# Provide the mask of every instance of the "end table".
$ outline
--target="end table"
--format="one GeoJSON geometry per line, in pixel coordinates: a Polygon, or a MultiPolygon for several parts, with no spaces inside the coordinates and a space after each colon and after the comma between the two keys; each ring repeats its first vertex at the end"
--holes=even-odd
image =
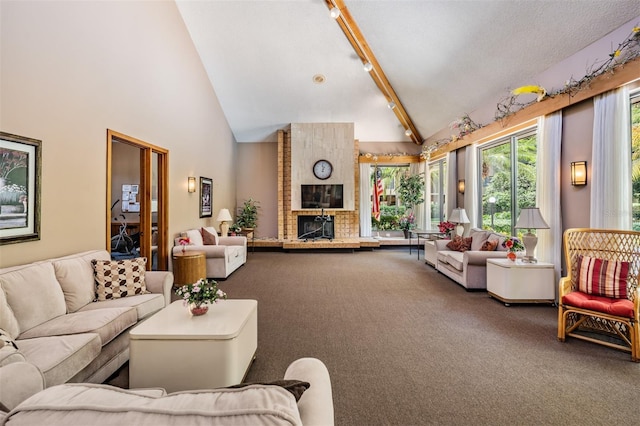
{"type": "Polygon", "coordinates": [[[542,262],[534,263],[525,263],[520,260],[512,261],[505,258],[489,258],[487,262],[486,270],[487,276],[487,291],[489,295],[501,301],[507,306],[513,303],[548,303],[555,304],[555,279],[554,264],[542,262]]]}
{"type": "Polygon", "coordinates": [[[200,278],[206,278],[206,263],[205,252],[199,251],[187,251],[173,254],[173,263],[174,285],[176,287],[197,282],[200,278]]]}

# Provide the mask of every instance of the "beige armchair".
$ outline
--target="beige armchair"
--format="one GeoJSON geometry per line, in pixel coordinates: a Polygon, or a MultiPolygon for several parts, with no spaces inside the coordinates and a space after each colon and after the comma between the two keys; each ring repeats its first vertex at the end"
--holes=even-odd
{"type": "MultiPolygon", "coordinates": [[[[190,243],[184,247],[186,251],[200,251],[205,253],[207,278],[222,279],[226,278],[233,272],[241,266],[245,264],[247,259],[247,239],[243,236],[236,236],[222,237],[218,236],[214,228],[210,227],[198,229],[192,229],[185,232],[181,233],[180,237],[189,237],[190,243]]],[[[173,250],[173,254],[181,252],[183,247],[179,243],[179,238],[176,238],[173,250]]]]}

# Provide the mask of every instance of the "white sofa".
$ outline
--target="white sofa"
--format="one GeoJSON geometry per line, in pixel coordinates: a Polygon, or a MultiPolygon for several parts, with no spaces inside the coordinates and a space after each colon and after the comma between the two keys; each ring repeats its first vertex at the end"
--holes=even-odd
{"type": "MultiPolygon", "coordinates": [[[[6,344],[0,345],[0,366],[17,362],[27,362],[37,367],[44,375],[43,385],[47,387],[69,382],[85,382],[102,383],[129,359],[129,340],[127,331],[139,321],[153,314],[170,303],[173,276],[171,272],[145,271],[143,275],[147,293],[96,302],[96,287],[92,260],[103,261],[109,266],[110,256],[106,250],[95,250],[8,268],[0,269],[0,333],[6,344]]],[[[142,269],[138,269],[136,273],[140,284],[142,269]]]]}
{"type": "Polygon", "coordinates": [[[175,392],[167,395],[163,389],[147,389],[127,390],[105,385],[85,384],[66,384],[43,389],[44,380],[39,370],[29,363],[18,362],[0,368],[0,404],[4,405],[4,411],[0,408],[0,423],[8,426],[45,424],[62,426],[92,424],[148,425],[152,426],[173,424],[244,425],[257,425],[261,424],[280,425],[330,426],[334,424],[334,411],[330,377],[327,368],[320,360],[313,358],[301,358],[290,364],[284,375],[284,380],[292,380],[294,384],[286,383],[298,394],[299,400],[281,386],[270,384],[253,384],[245,387],[175,392]],[[13,392],[6,392],[6,383],[15,383],[19,378],[20,387],[13,392]],[[311,385],[299,397],[300,381],[311,385]]]}
{"type": "Polygon", "coordinates": [[[436,261],[435,268],[440,272],[464,287],[468,290],[486,290],[486,262],[488,258],[505,258],[507,254],[507,249],[501,246],[505,239],[503,235],[475,228],[472,228],[469,235],[472,239],[471,244],[471,249],[463,252],[451,250],[447,247],[451,240],[435,240],[436,256],[436,261]],[[494,251],[481,251],[481,248],[487,240],[492,240],[498,242],[494,251]]]}
{"type": "MultiPolygon", "coordinates": [[[[181,237],[188,237],[190,241],[189,245],[184,246],[186,251],[201,251],[205,253],[207,278],[224,279],[241,266],[245,264],[247,259],[247,239],[243,236],[236,236],[222,237],[218,236],[214,228],[209,227],[198,229],[192,229],[185,232],[181,233],[181,237]],[[205,238],[202,237],[206,231],[205,238]]],[[[179,238],[176,238],[175,245],[172,250],[174,254],[181,252],[183,247],[179,243],[179,238]]]]}

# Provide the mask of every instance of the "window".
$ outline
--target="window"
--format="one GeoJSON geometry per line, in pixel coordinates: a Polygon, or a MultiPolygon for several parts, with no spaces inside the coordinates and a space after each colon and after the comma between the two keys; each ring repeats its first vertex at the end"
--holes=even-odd
{"type": "Polygon", "coordinates": [[[631,95],[631,146],[632,172],[631,176],[632,182],[632,229],[635,231],[640,231],[640,92],[636,92],[631,95]]]}
{"type": "Polygon", "coordinates": [[[487,144],[479,148],[479,179],[481,192],[480,203],[480,223],[483,229],[491,229],[497,232],[509,235],[516,235],[515,225],[521,208],[535,206],[536,202],[536,165],[537,147],[536,128],[526,130],[487,144]]]}
{"type": "Polygon", "coordinates": [[[431,211],[430,215],[431,219],[431,229],[437,229],[439,223],[446,219],[446,201],[445,199],[447,178],[446,161],[443,159],[429,164],[430,184],[430,207],[431,211]]]}
{"type": "MultiPolygon", "coordinates": [[[[382,183],[382,192],[379,198],[380,218],[378,222],[372,215],[371,219],[373,229],[382,230],[399,230],[399,219],[405,213],[406,209],[401,203],[400,199],[396,194],[396,188],[400,180],[401,175],[409,172],[409,166],[405,164],[401,165],[376,166],[380,171],[380,175],[382,183]]],[[[372,184],[372,189],[376,184],[375,175],[376,171],[376,167],[371,167],[371,173],[370,177],[372,184]]]]}

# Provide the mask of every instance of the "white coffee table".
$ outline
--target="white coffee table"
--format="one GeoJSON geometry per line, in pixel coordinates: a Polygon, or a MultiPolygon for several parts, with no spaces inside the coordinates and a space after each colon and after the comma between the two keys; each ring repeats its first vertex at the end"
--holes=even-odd
{"type": "Polygon", "coordinates": [[[489,295],[501,301],[507,306],[513,303],[548,303],[555,304],[555,293],[554,264],[542,262],[534,263],[523,263],[520,259],[514,262],[504,258],[489,258],[486,265],[487,281],[487,291],[489,295]]]}
{"type": "Polygon", "coordinates": [[[130,388],[161,387],[170,392],[182,390],[205,389],[232,385],[242,382],[255,356],[257,345],[257,301],[230,299],[211,305],[207,314],[200,316],[191,316],[182,301],[176,301],[135,327],[130,332],[130,353],[129,368],[130,388]]]}

